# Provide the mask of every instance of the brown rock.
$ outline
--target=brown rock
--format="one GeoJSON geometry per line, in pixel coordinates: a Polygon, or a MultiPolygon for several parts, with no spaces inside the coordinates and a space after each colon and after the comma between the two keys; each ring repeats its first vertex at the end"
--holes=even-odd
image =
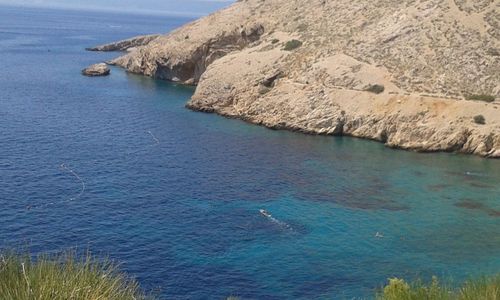
{"type": "Polygon", "coordinates": [[[82,75],[83,75],[91,77],[102,76],[106,76],[110,74],[110,70],[108,66],[104,63],[99,63],[101,64],[95,64],[86,68],[87,69],[82,70],[82,75]]]}

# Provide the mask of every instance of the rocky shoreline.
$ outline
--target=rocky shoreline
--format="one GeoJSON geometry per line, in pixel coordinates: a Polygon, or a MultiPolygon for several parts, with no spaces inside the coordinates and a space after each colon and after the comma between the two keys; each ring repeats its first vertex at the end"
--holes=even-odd
{"type": "Polygon", "coordinates": [[[186,25],[168,34],[148,38],[140,37],[99,47],[93,49],[129,51],[124,55],[110,62],[135,73],[184,84],[197,85],[196,92],[186,106],[193,110],[214,113],[275,129],[283,129],[321,135],[344,135],[381,141],[390,147],[423,152],[458,152],[500,159],[500,56],[498,4],[491,0],[471,1],[435,0],[419,1],[331,1],[275,0],[269,1],[247,0],[237,2],[228,8],[186,25]]]}

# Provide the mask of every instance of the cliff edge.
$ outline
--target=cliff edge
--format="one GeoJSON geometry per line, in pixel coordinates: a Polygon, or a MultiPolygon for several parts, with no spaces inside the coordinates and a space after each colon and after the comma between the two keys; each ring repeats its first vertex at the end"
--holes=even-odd
{"type": "MultiPolygon", "coordinates": [[[[381,141],[388,146],[419,151],[442,151],[468,153],[500,159],[500,1],[493,0],[240,0],[228,8],[186,25],[170,33],[131,44],[132,51],[110,62],[131,72],[197,86],[196,92],[187,105],[191,109],[216,113],[273,128],[294,130],[313,134],[346,135],[381,141]]],[[[120,50],[128,50],[121,43],[120,50]]]]}

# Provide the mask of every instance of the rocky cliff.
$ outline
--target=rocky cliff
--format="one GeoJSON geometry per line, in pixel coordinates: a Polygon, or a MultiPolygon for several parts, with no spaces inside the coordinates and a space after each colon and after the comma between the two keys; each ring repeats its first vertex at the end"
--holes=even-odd
{"type": "Polygon", "coordinates": [[[189,24],[168,34],[157,37],[112,62],[132,72],[166,80],[197,85],[196,92],[187,105],[191,109],[215,113],[278,129],[287,129],[316,134],[347,135],[377,140],[393,147],[422,151],[448,151],[477,154],[488,157],[500,157],[500,0],[241,0],[228,8],[189,24]]]}
{"type": "Polygon", "coordinates": [[[105,52],[112,51],[126,51],[135,50],[136,47],[147,45],[160,36],[160,35],[156,34],[150,35],[140,36],[124,40],[116,42],[89,48],[86,48],[87,51],[101,51],[105,52]]]}

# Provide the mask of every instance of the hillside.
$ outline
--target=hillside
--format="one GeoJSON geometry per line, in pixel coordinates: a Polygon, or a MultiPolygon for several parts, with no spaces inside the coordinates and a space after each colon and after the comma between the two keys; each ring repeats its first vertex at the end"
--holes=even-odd
{"type": "MultiPolygon", "coordinates": [[[[197,85],[196,92],[187,105],[191,109],[215,113],[278,129],[287,129],[316,134],[345,135],[378,140],[392,147],[421,151],[448,151],[477,154],[488,157],[500,157],[500,1],[496,0],[308,0],[247,0],[237,2],[228,8],[191,23],[168,34],[138,42],[131,38],[129,52],[111,62],[132,72],[170,81],[197,85]]],[[[119,49],[126,50],[122,42],[119,49]]]]}

